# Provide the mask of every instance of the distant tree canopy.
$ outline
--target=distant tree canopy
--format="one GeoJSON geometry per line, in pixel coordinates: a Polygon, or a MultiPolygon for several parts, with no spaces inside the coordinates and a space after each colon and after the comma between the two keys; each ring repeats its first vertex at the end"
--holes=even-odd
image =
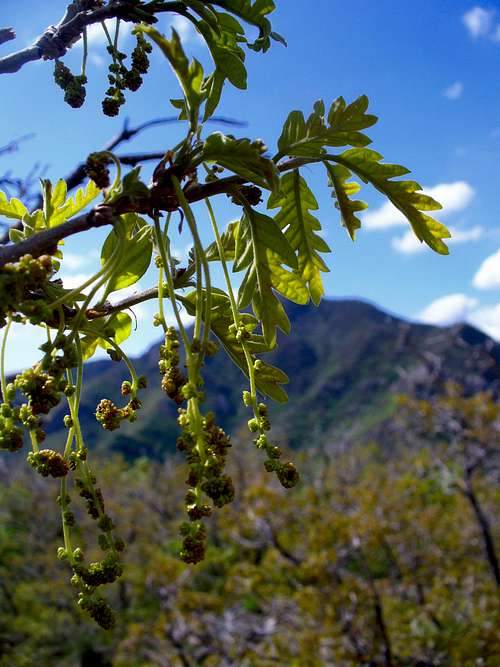
{"type": "MultiPolygon", "coordinates": [[[[193,569],[177,560],[179,545],[175,527],[183,499],[184,465],[169,459],[164,466],[139,459],[132,467],[117,458],[96,461],[108,498],[108,505],[128,545],[124,554],[125,572],[110,601],[119,612],[116,630],[106,633],[83,625],[51,557],[60,541],[59,528],[52,514],[32,526],[33,507],[49,507],[54,490],[19,467],[3,472],[0,499],[0,665],[14,667],[36,663],[42,667],[80,667],[91,653],[94,665],[138,667],[147,665],[241,667],[281,664],[296,666],[453,667],[497,667],[500,657],[498,592],[475,511],[462,489],[460,469],[446,453],[448,444],[442,439],[433,444],[414,435],[411,448],[398,441],[397,456],[374,444],[356,445],[346,454],[333,456],[324,451],[304,451],[299,455],[303,481],[293,492],[285,492],[267,479],[250,453],[238,445],[230,469],[239,486],[235,501],[209,522],[209,544],[205,561],[193,569]]],[[[475,471],[474,491],[487,518],[493,543],[498,545],[500,528],[495,510],[499,495],[488,465],[475,471]]],[[[98,547],[87,539],[91,520],[78,510],[76,534],[90,557],[98,557],[98,547]]],[[[475,414],[478,426],[487,410],[497,410],[483,395],[480,403],[471,398],[456,415],[475,414]]],[[[436,417],[444,414],[435,406],[436,417]]]]}
{"type": "MultiPolygon", "coordinates": [[[[178,0],[79,0],[68,4],[61,21],[47,29],[31,46],[0,58],[0,74],[12,73],[38,59],[54,62],[54,79],[71,108],[83,105],[89,76],[87,27],[100,23],[107,42],[109,84],[102,101],[103,114],[117,116],[128,94],[140,88],[152,49],[157,47],[178,79],[179,91],[164,91],[185,127],[185,137],[175,145],[162,145],[157,152],[120,160],[114,140],[105,150],[92,153],[68,181],[42,179],[39,205],[0,193],[0,215],[13,223],[0,250],[0,321],[4,329],[1,360],[0,448],[15,452],[30,440],[29,465],[42,476],[60,479],[59,505],[62,524],[58,557],[69,566],[79,605],[104,628],[112,628],[116,618],[99,590],[122,576],[124,540],[116,535],[115,522],[104,503],[102,487],[90,466],[88,445],[78,417],[84,378],[83,364],[100,347],[123,366],[128,377],[121,385],[122,402],[118,405],[104,396],[94,412],[103,429],[116,430],[122,422],[140,419],[141,391],[146,384],[120,346],[133,332],[128,308],[150,298],[158,301],[154,322],[164,334],[158,351],[162,390],[179,406],[180,437],[176,446],[185,454],[188,467],[185,503],[188,520],[181,524],[180,557],[189,564],[205,558],[208,516],[234,499],[235,487],[225,468],[231,443],[213,415],[204,411],[203,368],[205,358],[222,350],[249,380],[241,398],[249,413],[248,428],[265,458],[264,466],[286,488],[294,487],[300,477],[292,461],[283,461],[281,448],[271,436],[267,400],[286,401],[287,375],[261,358],[276,346],[278,329],[290,334],[290,324],[281,300],[318,304],[323,294],[322,273],[329,271],[325,258],[331,250],[322,237],[315,197],[305,178],[307,165],[323,168],[342,224],[354,240],[365,203],[355,198],[363,183],[372,186],[403,213],[419,240],[444,255],[449,231],[428,213],[441,208],[415,181],[398,179],[410,172],[403,166],[383,162],[383,155],[367,147],[371,141],[364,131],[376,123],[364,95],[349,104],[340,96],[329,106],[318,100],[306,118],[300,110],[289,113],[275,148],[269,150],[262,140],[206,131],[228,84],[242,90],[247,87],[246,49],[263,54],[275,43],[287,44],[271,25],[272,0],[178,0]],[[101,247],[101,269],[76,288],[66,287],[57,274],[65,264],[63,239],[101,227],[110,230],[101,247]],[[4,359],[12,322],[41,327],[46,334],[39,363],[7,382],[4,359]],[[165,37],[154,26],[164,13],[188,19],[203,39],[214,63],[207,73],[196,59],[189,60],[177,31],[165,37]],[[59,450],[44,448],[44,416],[62,401],[67,404],[65,445],[59,450]],[[79,495],[98,531],[99,556],[90,561],[74,500],[79,495]],[[181,265],[171,252],[171,229],[175,222],[193,245],[187,263],[181,265]],[[237,221],[220,230],[211,201],[222,194],[234,203],[237,221]],[[135,285],[151,267],[156,271],[157,282],[145,292],[114,302],[118,290],[135,285]],[[80,39],[83,43],[81,71],[73,73],[64,62],[65,53],[80,39]],[[130,54],[123,52],[119,26],[131,22],[135,44],[130,54]],[[142,181],[139,162],[156,160],[151,184],[142,181]],[[205,246],[200,239],[201,224],[208,224],[213,239],[205,246]],[[192,335],[183,324],[181,307],[195,319],[192,335]],[[219,266],[224,279],[220,287],[213,284],[214,266],[219,266]],[[89,180],[72,195],[67,194],[84,176],[89,180]],[[116,19],[114,31],[107,28],[106,19],[116,19]],[[177,328],[167,325],[169,312],[175,319],[177,328]],[[205,213],[193,204],[204,203],[205,213]]],[[[380,593],[366,570],[371,608],[380,593]]],[[[364,546],[353,550],[357,568],[365,568],[364,546]]],[[[12,30],[0,31],[0,43],[12,40],[12,30]]],[[[385,644],[382,621],[378,621],[379,640],[385,644]]],[[[120,138],[131,136],[127,125],[120,138]]]]}

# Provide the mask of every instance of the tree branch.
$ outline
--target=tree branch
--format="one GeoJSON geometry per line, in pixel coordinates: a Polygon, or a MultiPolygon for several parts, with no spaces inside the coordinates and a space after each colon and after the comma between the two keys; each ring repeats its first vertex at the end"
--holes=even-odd
{"type": "MultiPolygon", "coordinates": [[[[42,231],[16,244],[0,247],[0,268],[9,262],[18,261],[23,255],[28,254],[39,256],[44,253],[54,252],[58,241],[91,228],[113,224],[115,217],[128,212],[140,213],[150,215],[155,211],[166,211],[171,212],[180,208],[174,190],[168,186],[152,184],[147,196],[131,199],[125,195],[112,205],[100,204],[92,209],[89,213],[79,216],[56,227],[42,231]]],[[[195,183],[189,183],[184,190],[185,196],[189,203],[200,201],[218,194],[229,194],[233,192],[235,187],[243,185],[248,181],[243,178],[235,175],[203,184],[195,183]]],[[[288,171],[302,165],[317,161],[311,158],[294,158],[278,166],[280,172],[288,171]]],[[[178,178],[182,178],[184,174],[177,174],[179,166],[175,165],[164,173],[175,173],[178,178]]]]}
{"type": "Polygon", "coordinates": [[[0,146],[0,155],[7,154],[15,152],[19,150],[19,144],[22,142],[32,138],[35,136],[34,133],[28,133],[16,139],[11,140],[10,142],[3,146],[0,146]]]}
{"type": "Polygon", "coordinates": [[[57,247],[59,241],[70,236],[92,228],[112,224],[114,214],[113,209],[104,205],[100,205],[95,208],[89,213],[74,218],[58,226],[43,231],[34,235],[19,243],[0,248],[0,268],[9,262],[14,262],[20,259],[23,255],[30,254],[34,256],[39,256],[45,253],[53,253],[57,247]]]}
{"type": "Polygon", "coordinates": [[[98,309],[90,309],[86,311],[86,316],[88,320],[92,320],[109,315],[116,312],[120,312],[146,301],[154,299],[158,297],[158,287],[153,287],[128,297],[114,304],[104,304],[102,308],[98,309]]]}
{"type": "Polygon", "coordinates": [[[185,9],[185,5],[180,2],[164,2],[160,0],[138,4],[133,4],[125,0],[115,0],[105,6],[90,10],[79,11],[77,2],[72,2],[68,5],[64,14],[58,24],[49,26],[35,41],[31,46],[8,55],[0,59],[0,74],[16,72],[29,62],[44,59],[55,59],[64,55],[82,35],[85,28],[108,19],[118,18],[124,21],[138,23],[142,21],[155,22],[155,14],[159,12],[172,12],[185,9]]]}
{"type": "MultiPolygon", "coordinates": [[[[119,145],[130,140],[145,129],[180,121],[177,116],[153,119],[145,122],[135,127],[130,128],[126,118],[122,130],[104,146],[103,151],[112,151],[119,145]]],[[[155,152],[133,155],[117,156],[121,163],[128,166],[135,166],[141,162],[163,158],[165,152],[155,152]]],[[[69,192],[85,181],[85,162],[82,162],[64,178],[69,192]]],[[[215,116],[206,121],[219,124],[242,127],[247,125],[246,122],[220,116],[215,116]]],[[[5,146],[0,148],[0,155],[18,149],[18,143],[34,135],[30,134],[10,142],[5,146]]],[[[0,236],[0,246],[9,243],[9,229],[22,229],[22,221],[10,225],[0,236]]],[[[22,179],[15,179],[11,183],[6,175],[0,181],[15,186],[21,191],[22,179]]],[[[41,195],[37,195],[31,208],[34,210],[42,208],[43,201],[41,195]]]]}
{"type": "Polygon", "coordinates": [[[15,34],[12,28],[0,28],[0,45],[7,42],[8,41],[15,39],[15,34]]]}

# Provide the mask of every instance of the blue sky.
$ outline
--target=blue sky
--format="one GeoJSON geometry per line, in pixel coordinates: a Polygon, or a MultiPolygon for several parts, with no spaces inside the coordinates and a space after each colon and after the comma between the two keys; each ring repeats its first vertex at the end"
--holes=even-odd
{"type": "MultiPolygon", "coordinates": [[[[365,298],[396,314],[443,325],[466,318],[500,341],[500,6],[456,0],[423,0],[410,4],[392,0],[352,0],[348,3],[331,0],[278,0],[273,25],[288,39],[288,49],[275,45],[267,55],[248,53],[249,91],[226,90],[220,113],[249,122],[246,128],[230,130],[237,134],[263,138],[272,150],[288,112],[293,109],[310,110],[315,99],[322,98],[328,103],[341,94],[349,101],[363,93],[369,96],[372,111],[381,119],[369,132],[375,148],[390,162],[399,162],[412,170],[412,176],[445,205],[441,220],[451,227],[454,237],[448,257],[438,256],[414,243],[405,225],[377,194],[365,187],[360,195],[371,205],[354,245],[341,226],[322,173],[311,168],[303,173],[310,178],[320,205],[320,216],[332,253],[325,282],[328,296],[365,298]]],[[[19,152],[0,159],[0,174],[9,169],[23,176],[36,160],[48,166],[47,176],[55,179],[68,173],[74,165],[120,130],[126,114],[133,124],[173,113],[168,100],[177,95],[176,84],[159,54],[153,58],[152,69],[142,89],[132,96],[118,120],[105,117],[99,112],[99,100],[105,87],[105,53],[100,32],[91,32],[89,103],[77,112],[66,106],[52,80],[52,64],[43,62],[26,65],[18,74],[0,76],[0,146],[29,131],[36,134],[19,152]]],[[[1,54],[29,43],[45,26],[58,20],[65,6],[65,1],[4,0],[0,12],[0,26],[14,26],[18,39],[0,47],[1,54]]],[[[66,247],[68,284],[78,284],[98,267],[97,247],[103,235],[96,232],[70,241],[66,247]]],[[[120,150],[127,152],[170,148],[181,134],[181,128],[170,126],[143,134],[120,150]]],[[[127,347],[133,355],[142,351],[159,335],[147,322],[156,308],[151,304],[137,309],[139,333],[127,347]]],[[[27,355],[34,333],[18,330],[9,350],[10,369],[35,361],[36,353],[27,355]]],[[[176,23],[191,54],[208,64],[203,45],[186,25],[176,23]]],[[[216,206],[222,225],[235,216],[222,199],[216,206]]],[[[82,50],[77,44],[66,60],[77,70],[82,50]]],[[[185,252],[187,237],[174,240],[179,253],[185,252]]],[[[154,277],[146,276],[139,282],[142,289],[152,284],[154,277]]],[[[159,28],[168,33],[170,24],[165,16],[159,28]]],[[[123,49],[132,41],[124,34],[123,49]]]]}

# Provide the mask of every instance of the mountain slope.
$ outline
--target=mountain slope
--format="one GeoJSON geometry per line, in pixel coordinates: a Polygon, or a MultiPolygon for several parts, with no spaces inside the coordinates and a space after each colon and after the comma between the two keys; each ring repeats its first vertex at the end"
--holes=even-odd
{"type": "MultiPolygon", "coordinates": [[[[395,410],[394,394],[405,392],[426,396],[440,391],[447,380],[459,381],[469,392],[489,388],[497,392],[500,385],[500,346],[471,326],[463,325],[443,329],[425,325],[411,324],[386,313],[367,303],[352,300],[338,301],[325,300],[319,308],[291,306],[288,311],[293,327],[292,336],[280,338],[278,349],[268,356],[269,361],[283,369],[290,377],[289,404],[270,408],[274,435],[294,447],[373,436],[384,437],[383,423],[395,410]]],[[[90,445],[122,452],[128,457],[147,456],[160,457],[174,449],[177,435],[176,407],[159,389],[160,377],[157,364],[157,345],[135,361],[137,370],[148,378],[148,388],[142,395],[144,407],[136,424],[124,424],[118,432],[105,432],[97,423],[93,414],[100,399],[106,396],[120,401],[119,388],[127,373],[121,364],[105,361],[90,363],[85,367],[85,381],[82,399],[82,423],[90,445]]],[[[208,361],[204,370],[208,409],[214,410],[221,425],[233,433],[248,419],[247,411],[241,404],[241,393],[246,384],[245,377],[221,352],[208,361]]],[[[47,425],[52,440],[62,438],[61,419],[63,412],[58,410],[47,425]]]]}

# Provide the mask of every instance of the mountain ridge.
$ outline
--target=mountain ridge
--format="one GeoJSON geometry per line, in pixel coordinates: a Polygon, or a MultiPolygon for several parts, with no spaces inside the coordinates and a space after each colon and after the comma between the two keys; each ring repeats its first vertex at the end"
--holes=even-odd
{"type": "MultiPolygon", "coordinates": [[[[283,369],[290,377],[289,392],[291,401],[283,406],[269,405],[274,437],[294,447],[340,442],[384,436],[384,425],[395,412],[394,393],[409,393],[424,397],[441,392],[448,380],[462,384],[468,393],[488,389],[498,394],[500,386],[500,345],[471,325],[465,324],[443,327],[409,322],[368,302],[355,299],[327,299],[318,307],[288,305],[287,311],[292,323],[292,336],[279,335],[278,349],[266,355],[265,359],[283,369]]],[[[121,429],[110,433],[102,430],[93,415],[100,398],[109,397],[121,404],[119,388],[127,373],[121,364],[105,360],[91,362],[85,366],[85,380],[81,406],[82,424],[90,444],[98,448],[120,452],[129,458],[146,455],[158,458],[174,450],[178,431],[176,421],[177,407],[159,390],[158,343],[133,361],[138,371],[148,378],[148,388],[141,396],[144,406],[136,423],[122,425],[121,429]]],[[[219,423],[231,433],[238,432],[249,417],[241,401],[241,393],[247,382],[240,370],[235,367],[221,350],[203,369],[207,399],[205,406],[215,412],[219,423]]],[[[59,407],[46,423],[50,441],[63,438],[62,417],[64,410],[59,407]]]]}

